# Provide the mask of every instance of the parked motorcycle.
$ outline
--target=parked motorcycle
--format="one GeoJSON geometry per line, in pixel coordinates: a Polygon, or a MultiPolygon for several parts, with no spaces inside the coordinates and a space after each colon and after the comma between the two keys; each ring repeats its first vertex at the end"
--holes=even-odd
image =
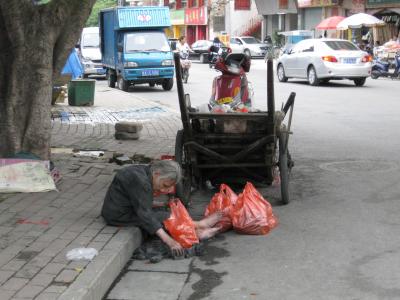
{"type": "Polygon", "coordinates": [[[389,77],[393,79],[396,78],[400,78],[400,51],[396,53],[394,60],[394,65],[395,67],[393,72],[389,72],[390,64],[391,63],[382,60],[380,59],[374,59],[373,64],[371,72],[371,78],[373,79],[377,79],[380,77],[389,77]]]}
{"type": "Polygon", "coordinates": [[[189,59],[189,52],[187,51],[181,51],[180,54],[181,61],[182,75],[182,79],[184,83],[186,83],[188,82],[189,74],[189,70],[191,66],[191,62],[189,59]]]}
{"type": "Polygon", "coordinates": [[[226,109],[234,111],[248,111],[251,105],[252,90],[249,86],[246,74],[250,70],[251,58],[245,54],[241,53],[232,53],[225,56],[226,57],[221,57],[215,64],[215,69],[223,73],[215,78],[214,79],[212,89],[212,94],[210,100],[210,104],[213,111],[220,109],[224,110],[226,109]]]}

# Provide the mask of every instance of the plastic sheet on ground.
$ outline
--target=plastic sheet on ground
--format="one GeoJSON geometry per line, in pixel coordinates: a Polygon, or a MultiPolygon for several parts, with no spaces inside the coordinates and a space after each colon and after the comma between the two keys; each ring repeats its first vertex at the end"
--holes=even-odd
{"type": "Polygon", "coordinates": [[[56,190],[56,186],[49,170],[50,161],[46,161],[23,159],[0,159],[0,193],[6,193],[23,192],[27,193],[32,192],[44,192],[54,190],[56,190]]]}
{"type": "Polygon", "coordinates": [[[67,252],[66,257],[69,260],[92,260],[98,253],[98,251],[94,248],[75,248],[67,252]]]}

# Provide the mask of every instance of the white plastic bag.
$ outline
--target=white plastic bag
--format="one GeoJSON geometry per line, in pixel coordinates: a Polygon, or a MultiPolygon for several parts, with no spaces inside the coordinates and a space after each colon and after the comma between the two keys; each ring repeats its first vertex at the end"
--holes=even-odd
{"type": "Polygon", "coordinates": [[[92,248],[75,248],[67,252],[66,256],[68,260],[92,260],[98,253],[98,251],[96,249],[92,248]]]}

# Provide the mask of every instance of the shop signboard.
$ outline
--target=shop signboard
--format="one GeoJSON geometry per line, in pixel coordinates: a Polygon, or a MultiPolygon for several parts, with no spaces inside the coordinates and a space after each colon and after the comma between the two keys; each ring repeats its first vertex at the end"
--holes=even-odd
{"type": "Polygon", "coordinates": [[[398,0],[366,0],[366,6],[367,8],[384,7],[400,7],[400,1],[398,0]]]}
{"type": "Polygon", "coordinates": [[[185,11],[183,10],[170,10],[170,14],[171,22],[172,25],[184,25],[185,23],[185,11]]]}
{"type": "Polygon", "coordinates": [[[187,25],[207,25],[207,7],[203,6],[201,7],[189,8],[185,9],[184,24],[187,25]]]}
{"type": "Polygon", "coordinates": [[[298,7],[300,8],[313,7],[317,7],[334,6],[339,5],[339,0],[298,0],[298,7]]]}

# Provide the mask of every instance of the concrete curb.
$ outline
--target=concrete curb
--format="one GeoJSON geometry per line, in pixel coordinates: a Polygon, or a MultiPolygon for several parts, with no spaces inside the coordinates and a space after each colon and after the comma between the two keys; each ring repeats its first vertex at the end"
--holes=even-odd
{"type": "Polygon", "coordinates": [[[99,253],[93,261],[89,263],[85,269],[68,289],[57,299],[62,300],[97,300],[102,299],[109,288],[125,266],[131,257],[134,250],[141,245],[142,239],[141,231],[137,227],[122,228],[105,246],[99,253]]]}

